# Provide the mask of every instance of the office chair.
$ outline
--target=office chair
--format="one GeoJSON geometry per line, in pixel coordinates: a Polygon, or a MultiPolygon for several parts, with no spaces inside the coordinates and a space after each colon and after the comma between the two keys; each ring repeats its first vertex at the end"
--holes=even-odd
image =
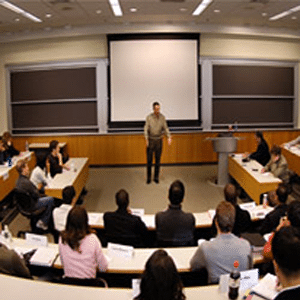
{"type": "Polygon", "coordinates": [[[101,287],[108,288],[108,286],[107,281],[102,278],[83,278],[85,279],[79,278],[67,277],[63,277],[59,279],[54,282],[57,283],[72,285],[84,286],[97,287],[101,287]]]}
{"type": "MultiPolygon", "coordinates": [[[[31,196],[26,192],[15,188],[14,193],[14,203],[16,204],[17,208],[21,214],[30,220],[31,229],[31,233],[40,233],[44,232],[40,229],[36,227],[36,223],[40,218],[41,214],[45,211],[46,207],[41,207],[43,208],[37,209],[35,207],[35,203],[31,196]]],[[[26,231],[19,231],[18,233],[18,237],[25,235],[26,231]]]]}

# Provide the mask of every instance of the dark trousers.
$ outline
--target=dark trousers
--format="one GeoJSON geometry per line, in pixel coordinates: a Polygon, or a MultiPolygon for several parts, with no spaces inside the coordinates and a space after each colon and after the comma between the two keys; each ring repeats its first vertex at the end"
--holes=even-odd
{"type": "Polygon", "coordinates": [[[155,170],[154,179],[158,180],[159,176],[160,162],[162,151],[162,139],[155,140],[151,139],[149,139],[149,143],[147,149],[147,179],[150,180],[151,180],[151,170],[153,158],[153,153],[155,157],[155,170]]]}

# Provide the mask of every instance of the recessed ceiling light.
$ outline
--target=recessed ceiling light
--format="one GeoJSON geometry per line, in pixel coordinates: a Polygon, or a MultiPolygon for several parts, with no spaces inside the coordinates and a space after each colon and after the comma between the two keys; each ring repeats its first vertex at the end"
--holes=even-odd
{"type": "Polygon", "coordinates": [[[131,10],[129,11],[133,12],[137,12],[137,8],[133,8],[135,7],[129,9],[131,10]]]}
{"type": "Polygon", "coordinates": [[[21,20],[19,18],[14,18],[16,19],[13,21],[18,22],[21,20]]]}
{"type": "Polygon", "coordinates": [[[96,10],[96,14],[101,14],[103,12],[100,10],[96,10]]]}
{"type": "Polygon", "coordinates": [[[297,18],[298,17],[294,16],[290,19],[296,20],[297,18]]]}
{"type": "Polygon", "coordinates": [[[44,16],[47,18],[51,18],[52,16],[52,14],[48,13],[44,16]]]}
{"type": "Polygon", "coordinates": [[[263,12],[262,15],[263,17],[267,17],[265,16],[269,15],[265,12],[263,12]]]}
{"type": "Polygon", "coordinates": [[[187,8],[180,8],[181,13],[182,12],[186,12],[187,10],[187,8]]]}
{"type": "Polygon", "coordinates": [[[215,9],[214,12],[215,13],[219,13],[222,12],[218,9],[215,9]]]}

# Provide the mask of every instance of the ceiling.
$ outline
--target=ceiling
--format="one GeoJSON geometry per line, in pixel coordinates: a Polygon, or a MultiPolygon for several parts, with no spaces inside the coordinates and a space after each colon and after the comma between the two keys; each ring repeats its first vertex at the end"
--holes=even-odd
{"type": "Polygon", "coordinates": [[[41,19],[42,23],[36,23],[18,14],[0,6],[0,36],[22,35],[41,33],[47,33],[59,30],[81,30],[88,27],[99,28],[106,26],[116,27],[133,26],[151,26],[156,25],[196,27],[209,26],[218,28],[227,27],[256,28],[256,30],[265,30],[292,32],[300,37],[300,11],[294,13],[276,21],[270,21],[269,18],[284,11],[300,5],[300,1],[290,0],[214,0],[200,16],[193,16],[192,13],[201,1],[199,0],[119,0],[124,15],[120,17],[115,17],[109,4],[108,0],[11,0],[10,2],[41,19]],[[130,11],[133,7],[137,10],[134,12],[130,11]]]}

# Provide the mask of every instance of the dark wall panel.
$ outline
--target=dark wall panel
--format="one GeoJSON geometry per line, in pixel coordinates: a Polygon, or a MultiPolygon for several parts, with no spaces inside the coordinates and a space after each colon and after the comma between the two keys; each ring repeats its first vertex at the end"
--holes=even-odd
{"type": "Polygon", "coordinates": [[[256,66],[244,66],[222,65],[213,65],[213,95],[249,95],[292,96],[294,93],[294,67],[256,66]]]}
{"type": "Polygon", "coordinates": [[[39,71],[17,72],[11,73],[11,102],[22,101],[62,99],[69,99],[92,98],[96,97],[96,67],[90,67],[88,68],[66,69],[45,70],[39,71]]]}
{"type": "Polygon", "coordinates": [[[213,124],[230,124],[236,121],[240,123],[270,123],[293,122],[293,99],[213,99],[213,124]]]}
{"type": "Polygon", "coordinates": [[[13,108],[13,128],[28,128],[51,127],[83,126],[97,125],[97,101],[93,102],[76,102],[54,103],[14,105],[13,108]]]}

